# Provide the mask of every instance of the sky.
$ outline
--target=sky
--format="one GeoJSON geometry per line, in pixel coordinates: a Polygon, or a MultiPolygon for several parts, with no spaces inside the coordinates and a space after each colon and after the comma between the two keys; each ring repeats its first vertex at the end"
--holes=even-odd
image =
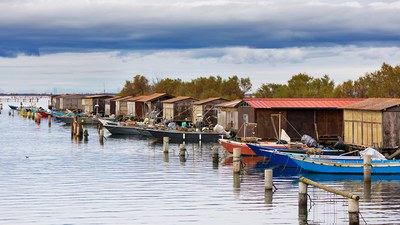
{"type": "Polygon", "coordinates": [[[379,70],[383,62],[395,66],[400,64],[400,1],[381,1],[361,0],[357,1],[333,0],[285,0],[275,1],[253,0],[234,1],[230,0],[145,0],[0,0],[0,92],[11,93],[33,92],[38,93],[86,93],[119,92],[127,80],[132,80],[135,75],[143,75],[151,82],[166,78],[188,81],[199,77],[220,76],[225,79],[234,75],[251,79],[254,93],[263,83],[276,83],[285,84],[294,74],[305,73],[315,78],[327,75],[338,84],[344,81],[357,79],[367,73],[379,70]]]}

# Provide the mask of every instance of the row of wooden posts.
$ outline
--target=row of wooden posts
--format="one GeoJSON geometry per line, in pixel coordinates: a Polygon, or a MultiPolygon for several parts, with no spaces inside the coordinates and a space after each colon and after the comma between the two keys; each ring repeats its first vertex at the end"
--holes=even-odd
{"type": "MultiPolygon", "coordinates": [[[[308,210],[307,205],[307,191],[308,185],[311,185],[329,192],[335,194],[348,198],[348,204],[349,224],[354,225],[360,223],[359,216],[360,213],[359,208],[359,202],[360,196],[338,190],[332,188],[318,183],[302,176],[299,180],[299,198],[298,202],[299,212],[299,222],[303,224],[308,224],[307,221],[308,210]]],[[[233,165],[234,183],[236,179],[241,172],[242,167],[241,162],[241,148],[233,148],[233,165]]],[[[364,188],[370,190],[371,184],[371,155],[365,155],[364,158],[364,188]]],[[[266,196],[272,196],[272,191],[274,187],[273,182],[273,169],[264,169],[264,181],[265,191],[266,196]]],[[[240,177],[239,180],[240,183],[240,177]]]]}

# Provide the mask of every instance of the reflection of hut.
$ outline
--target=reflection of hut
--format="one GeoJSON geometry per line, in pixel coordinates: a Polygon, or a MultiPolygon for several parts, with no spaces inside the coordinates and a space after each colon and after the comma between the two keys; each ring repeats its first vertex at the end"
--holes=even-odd
{"type": "Polygon", "coordinates": [[[219,97],[215,97],[213,98],[209,98],[195,102],[193,104],[193,123],[197,126],[199,126],[198,123],[204,123],[201,125],[206,126],[215,126],[217,123],[217,119],[218,111],[216,105],[220,104],[221,103],[229,101],[227,100],[219,97]]]}
{"type": "Polygon", "coordinates": [[[82,101],[82,106],[83,112],[87,113],[91,113],[95,114],[97,113],[104,114],[105,110],[105,99],[107,99],[113,96],[114,95],[98,94],[100,95],[95,95],[85,96],[84,100],[83,98],[82,101]]]}
{"type": "Polygon", "coordinates": [[[216,105],[218,109],[218,124],[222,125],[225,129],[226,130],[238,130],[238,110],[239,104],[243,101],[241,100],[233,100],[235,101],[226,102],[216,105]]]}
{"type": "Polygon", "coordinates": [[[136,116],[139,118],[152,117],[162,117],[162,110],[163,106],[162,101],[172,98],[173,98],[173,96],[169,94],[165,93],[155,93],[150,95],[144,96],[140,96],[140,98],[139,99],[135,101],[135,106],[136,116]]]}
{"type": "Polygon", "coordinates": [[[116,113],[116,100],[120,98],[122,98],[122,96],[116,96],[111,98],[105,99],[105,116],[115,115],[116,113]]]}
{"type": "MultiPolygon", "coordinates": [[[[360,99],[311,98],[248,98],[243,101],[238,109],[239,115],[239,128],[246,122],[257,124],[256,131],[257,136],[264,139],[276,139],[279,132],[278,129],[279,126],[286,131],[289,136],[294,140],[299,140],[304,133],[318,140],[338,140],[338,137],[343,137],[343,109],[339,108],[362,100],[360,99]],[[279,117],[282,119],[279,125],[279,117]]],[[[243,132],[237,135],[243,136],[243,132]]]]}
{"type": "Polygon", "coordinates": [[[163,118],[166,119],[177,122],[191,122],[192,120],[192,103],[197,101],[199,100],[186,96],[179,96],[174,98],[162,101],[163,105],[163,118]]]}
{"type": "Polygon", "coordinates": [[[344,111],[344,143],[361,146],[367,146],[384,149],[397,149],[400,145],[400,98],[372,98],[343,107],[344,111]]]}

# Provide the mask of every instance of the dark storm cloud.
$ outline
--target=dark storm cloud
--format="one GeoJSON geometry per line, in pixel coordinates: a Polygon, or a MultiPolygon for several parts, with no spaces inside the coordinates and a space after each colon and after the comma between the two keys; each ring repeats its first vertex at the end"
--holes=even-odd
{"type": "Polygon", "coordinates": [[[396,2],[377,3],[366,1],[272,1],[183,1],[133,1],[123,0],[83,1],[73,0],[69,1],[47,0],[17,1],[1,1],[0,6],[0,57],[14,57],[19,54],[34,55],[56,52],[71,52],[113,50],[142,50],[175,49],[218,48],[241,46],[252,48],[278,48],[347,45],[366,46],[398,46],[400,38],[400,31],[397,26],[400,22],[400,4],[396,2]]]}

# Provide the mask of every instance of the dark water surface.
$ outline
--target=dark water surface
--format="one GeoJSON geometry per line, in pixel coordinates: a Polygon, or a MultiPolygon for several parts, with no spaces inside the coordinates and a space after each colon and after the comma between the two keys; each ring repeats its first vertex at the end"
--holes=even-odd
{"type": "MultiPolygon", "coordinates": [[[[274,183],[277,189],[272,195],[265,194],[263,169],[264,165],[260,159],[246,160],[247,172],[236,179],[232,174],[232,159],[223,159],[224,150],[219,148],[221,160],[219,164],[213,166],[211,148],[218,144],[198,145],[187,145],[188,156],[185,162],[180,160],[178,146],[171,143],[169,156],[165,157],[162,151],[162,145],[142,137],[119,137],[107,136],[104,146],[99,145],[97,133],[94,127],[89,127],[89,139],[88,143],[71,140],[70,127],[55,123],[48,127],[46,118],[39,125],[16,114],[14,117],[8,115],[6,106],[0,117],[0,203],[0,224],[174,224],[299,224],[298,213],[298,177],[295,170],[274,169],[274,183]]],[[[400,224],[400,178],[390,176],[374,178],[370,192],[364,192],[362,177],[356,176],[308,175],[309,178],[338,189],[360,195],[361,224],[400,224]]],[[[347,200],[343,198],[309,186],[309,194],[311,198],[308,224],[348,224],[347,200]]]]}

